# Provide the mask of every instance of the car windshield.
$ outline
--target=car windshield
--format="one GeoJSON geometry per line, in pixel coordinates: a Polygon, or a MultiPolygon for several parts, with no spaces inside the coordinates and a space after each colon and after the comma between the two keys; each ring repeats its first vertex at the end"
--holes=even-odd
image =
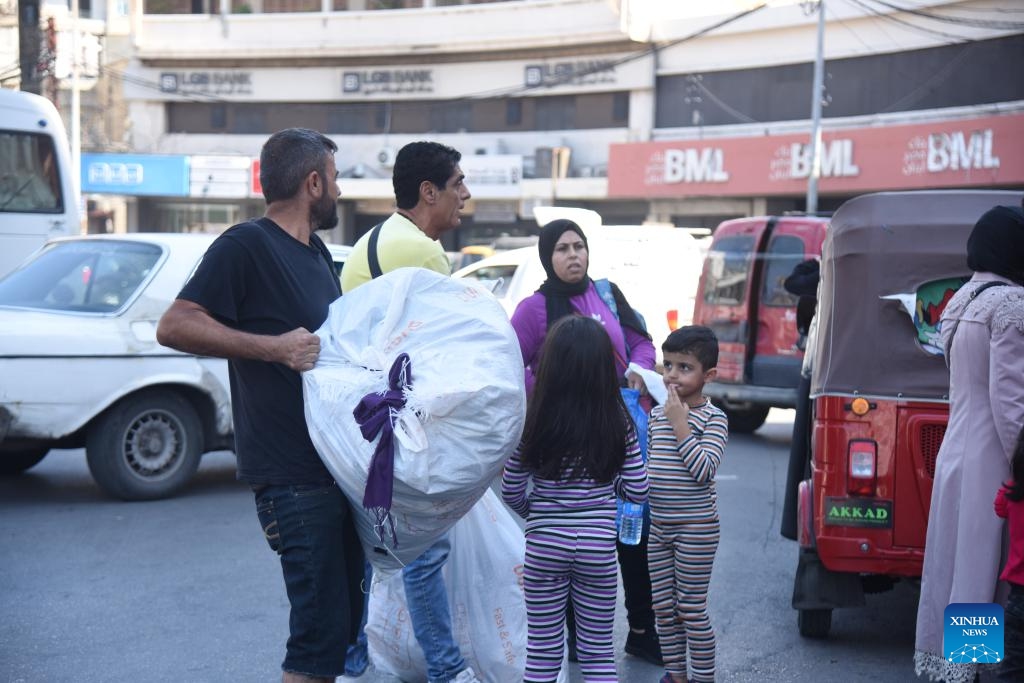
{"type": "Polygon", "coordinates": [[[483,266],[470,273],[463,275],[464,278],[475,279],[480,281],[491,288],[492,293],[499,298],[505,295],[508,290],[512,278],[518,266],[513,264],[507,265],[483,266]]]}
{"type": "Polygon", "coordinates": [[[92,313],[110,313],[119,310],[132,298],[158,262],[162,252],[159,246],[140,242],[105,240],[78,240],[52,243],[35,258],[0,281],[0,306],[92,313]]]}

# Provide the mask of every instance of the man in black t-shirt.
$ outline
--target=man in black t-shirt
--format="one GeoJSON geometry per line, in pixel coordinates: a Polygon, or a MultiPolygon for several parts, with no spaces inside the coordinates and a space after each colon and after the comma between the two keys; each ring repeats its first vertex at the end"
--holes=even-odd
{"type": "Polygon", "coordinates": [[[364,604],[358,587],[363,575],[364,559],[347,502],[315,450],[306,427],[300,373],[313,368],[320,352],[320,340],[313,332],[325,321],[330,303],[341,294],[328,250],[314,232],[337,225],[336,144],[320,133],[306,129],[289,129],[273,134],[262,147],[260,177],[267,206],[264,217],[231,227],[212,244],[196,271],[159,323],[157,338],[161,344],[187,353],[228,359],[239,478],[253,487],[259,519],[270,547],[279,555],[291,608],[290,635],[282,668],[284,681],[331,681],[344,673],[345,648],[355,636],[364,604]]]}

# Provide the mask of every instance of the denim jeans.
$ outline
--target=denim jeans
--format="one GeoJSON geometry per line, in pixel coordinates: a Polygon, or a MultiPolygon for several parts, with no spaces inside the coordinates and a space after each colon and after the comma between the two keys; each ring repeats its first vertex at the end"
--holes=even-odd
{"type": "Polygon", "coordinates": [[[359,677],[367,670],[369,661],[367,636],[365,630],[367,621],[369,597],[373,573],[371,564],[366,562],[362,588],[364,592],[364,604],[363,615],[356,641],[348,646],[345,661],[345,676],[359,677]]]}
{"type": "Polygon", "coordinates": [[[346,647],[349,643],[349,622],[351,615],[345,530],[350,514],[348,503],[336,485],[332,483],[327,485],[274,485],[257,488],[254,493],[258,516],[268,544],[279,556],[290,607],[290,634],[282,667],[284,671],[314,677],[332,678],[343,674],[346,647]]]}
{"type": "Polygon", "coordinates": [[[426,659],[428,683],[447,683],[467,666],[453,637],[447,591],[442,571],[450,550],[450,540],[446,534],[414,561],[408,564],[403,570],[403,580],[407,605],[414,633],[426,659]]]}

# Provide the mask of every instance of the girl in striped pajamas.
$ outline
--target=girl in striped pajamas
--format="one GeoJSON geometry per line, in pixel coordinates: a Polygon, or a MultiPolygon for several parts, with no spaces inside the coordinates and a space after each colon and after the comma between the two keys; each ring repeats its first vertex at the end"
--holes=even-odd
{"type": "Polygon", "coordinates": [[[718,341],[708,327],[688,326],[670,333],[663,346],[664,381],[668,390],[665,405],[653,408],[648,425],[648,466],[650,485],[651,526],[648,555],[657,628],[666,671],[660,683],[713,682],[715,671],[715,638],[707,611],[707,593],[719,537],[719,521],[714,480],[729,433],[726,415],[703,396],[703,386],[717,375],[718,341]],[[691,678],[687,674],[687,654],[689,653],[691,678]]]}
{"type": "Polygon", "coordinates": [[[528,624],[527,658],[524,682],[555,682],[562,664],[567,600],[571,599],[576,615],[577,652],[584,681],[617,681],[613,647],[613,633],[617,577],[616,550],[616,496],[638,503],[646,501],[648,482],[634,427],[622,402],[610,338],[601,323],[589,317],[568,316],[555,323],[547,333],[520,446],[506,464],[502,479],[502,498],[516,513],[527,519],[524,582],[528,624]]]}

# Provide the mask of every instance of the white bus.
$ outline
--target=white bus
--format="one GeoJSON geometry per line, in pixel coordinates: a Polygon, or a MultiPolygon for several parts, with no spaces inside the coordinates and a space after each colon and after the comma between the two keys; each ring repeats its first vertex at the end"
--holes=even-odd
{"type": "Polygon", "coordinates": [[[68,138],[58,112],[50,101],[34,94],[0,88],[0,278],[16,267],[51,237],[74,234],[80,231],[79,202],[72,176],[72,166],[68,138]]]}

